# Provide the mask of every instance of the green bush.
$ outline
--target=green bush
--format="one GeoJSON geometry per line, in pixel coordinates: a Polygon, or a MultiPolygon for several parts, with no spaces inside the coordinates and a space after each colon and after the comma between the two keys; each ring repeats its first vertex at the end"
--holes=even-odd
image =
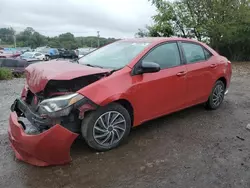
{"type": "Polygon", "coordinates": [[[11,70],[10,70],[6,68],[0,68],[0,80],[7,80],[12,79],[13,75],[12,77],[12,73],[11,70]]]}

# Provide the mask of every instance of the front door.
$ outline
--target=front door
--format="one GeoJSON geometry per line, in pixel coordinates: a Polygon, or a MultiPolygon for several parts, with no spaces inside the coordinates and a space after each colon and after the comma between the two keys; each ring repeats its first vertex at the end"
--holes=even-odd
{"type": "Polygon", "coordinates": [[[179,50],[176,42],[168,42],[160,45],[152,49],[141,61],[158,63],[162,69],[158,72],[154,73],[146,73],[141,75],[137,75],[132,77],[133,81],[133,89],[136,93],[133,103],[135,103],[136,109],[135,110],[137,114],[136,115],[141,121],[141,122],[149,120],[157,117],[177,110],[185,107],[186,103],[185,96],[187,91],[186,82],[186,73],[187,75],[186,65],[183,65],[180,56],[179,50]]]}

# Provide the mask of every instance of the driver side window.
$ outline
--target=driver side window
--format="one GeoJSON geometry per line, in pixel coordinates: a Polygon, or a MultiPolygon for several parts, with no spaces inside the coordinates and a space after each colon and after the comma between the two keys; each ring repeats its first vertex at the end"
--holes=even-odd
{"type": "Polygon", "coordinates": [[[181,64],[180,56],[178,47],[176,42],[172,42],[170,43],[166,43],[159,46],[158,46],[149,52],[143,60],[143,61],[148,62],[153,62],[159,64],[161,69],[169,68],[173,67],[178,66],[181,64]]]}

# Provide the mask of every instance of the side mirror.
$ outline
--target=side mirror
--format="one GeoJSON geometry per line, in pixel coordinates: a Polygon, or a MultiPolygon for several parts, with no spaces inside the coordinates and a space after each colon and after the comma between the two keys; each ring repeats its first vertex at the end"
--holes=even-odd
{"type": "Polygon", "coordinates": [[[142,62],[138,68],[137,67],[136,74],[150,73],[159,72],[160,70],[160,65],[156,63],[152,62],[148,62],[142,61],[142,62]]]}

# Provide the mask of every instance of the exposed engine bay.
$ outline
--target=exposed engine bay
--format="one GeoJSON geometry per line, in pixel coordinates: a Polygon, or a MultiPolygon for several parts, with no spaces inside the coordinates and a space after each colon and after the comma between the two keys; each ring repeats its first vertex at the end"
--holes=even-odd
{"type": "Polygon", "coordinates": [[[99,74],[90,75],[86,76],[77,78],[70,80],[50,80],[43,91],[36,94],[40,100],[62,95],[72,93],[77,91],[97,81],[105,76],[104,72],[99,74]]]}

